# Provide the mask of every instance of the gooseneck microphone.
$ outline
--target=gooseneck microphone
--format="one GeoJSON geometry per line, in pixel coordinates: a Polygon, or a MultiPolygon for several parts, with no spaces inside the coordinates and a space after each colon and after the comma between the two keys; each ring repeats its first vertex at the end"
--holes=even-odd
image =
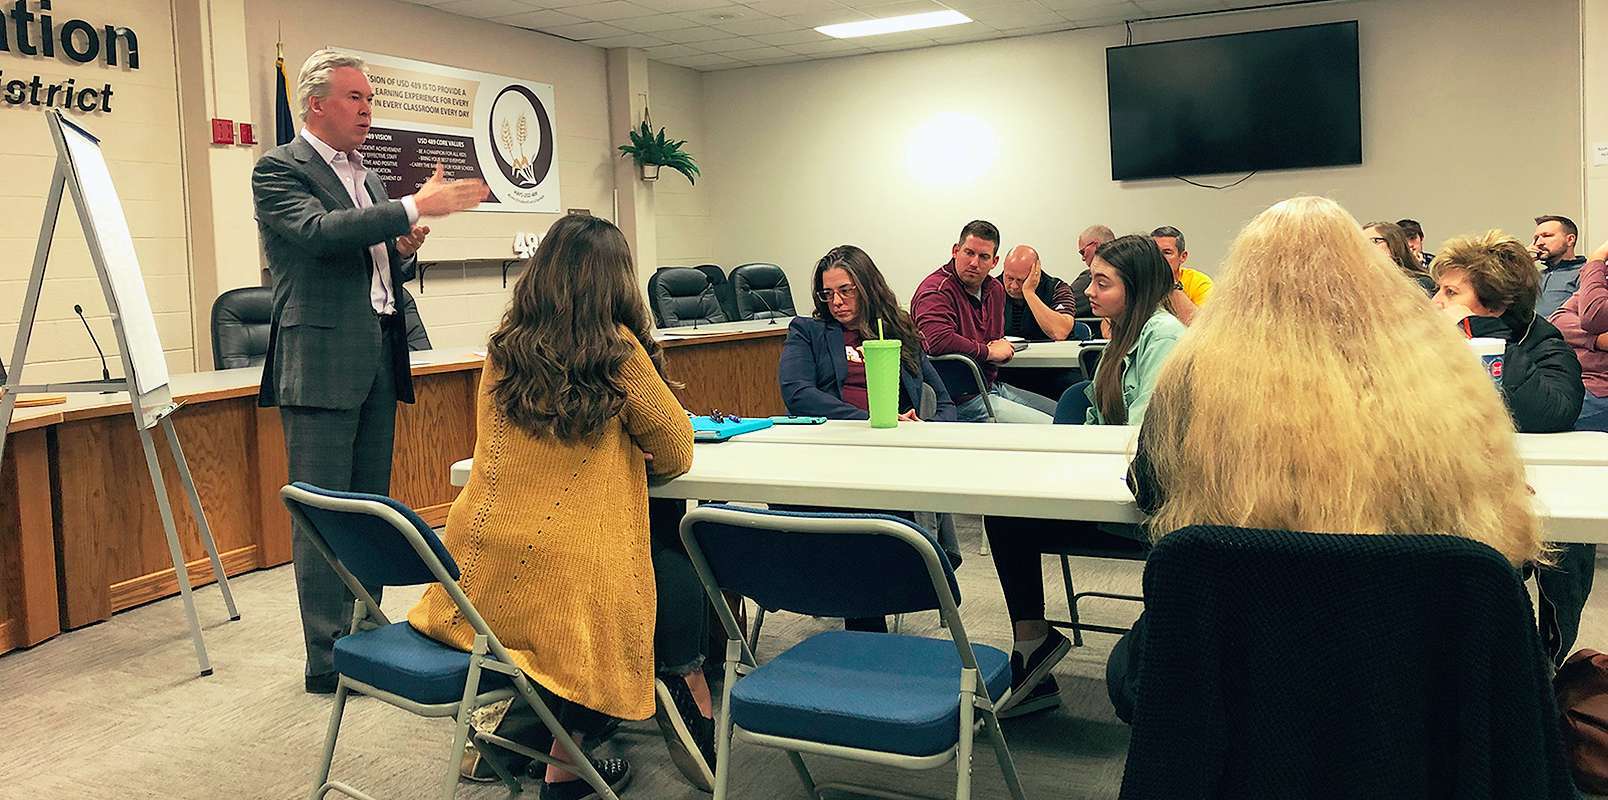
{"type": "Polygon", "coordinates": [[[81,305],[75,303],[73,310],[83,324],[99,356],[102,368],[102,380],[106,382],[111,382],[109,371],[105,357],[91,328],[88,324],[83,312],[81,305]]]}
{"type": "Polygon", "coordinates": [[[763,295],[763,290],[751,290],[750,295],[759,301],[764,306],[766,311],[770,316],[770,325],[777,324],[776,320],[779,312],[766,301],[763,295]]]}

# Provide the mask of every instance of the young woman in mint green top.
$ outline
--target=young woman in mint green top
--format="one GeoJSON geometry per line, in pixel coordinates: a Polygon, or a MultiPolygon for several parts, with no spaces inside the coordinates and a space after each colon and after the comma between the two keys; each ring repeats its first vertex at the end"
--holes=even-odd
{"type": "MultiPolygon", "coordinates": [[[[1084,394],[1090,404],[1082,419],[1087,424],[1140,424],[1163,364],[1186,328],[1163,305],[1175,286],[1172,272],[1155,242],[1147,236],[1124,236],[1101,246],[1090,264],[1091,282],[1086,290],[1092,312],[1110,321],[1111,340],[1084,394]]],[[[1130,548],[1142,554],[1149,546],[1136,526],[1103,525],[1087,522],[986,516],[985,527],[1013,627],[1014,651],[1011,657],[1013,697],[1001,716],[1016,716],[1059,706],[1059,689],[1049,670],[1070,649],[1070,642],[1045,622],[1042,554],[1070,545],[1130,548]]]]}
{"type": "Polygon", "coordinates": [[[1093,314],[1111,321],[1112,336],[1085,394],[1091,403],[1084,424],[1140,424],[1161,366],[1186,327],[1164,307],[1173,286],[1172,273],[1154,240],[1131,234],[1101,245],[1090,265],[1091,281],[1086,291],[1093,314]]]}

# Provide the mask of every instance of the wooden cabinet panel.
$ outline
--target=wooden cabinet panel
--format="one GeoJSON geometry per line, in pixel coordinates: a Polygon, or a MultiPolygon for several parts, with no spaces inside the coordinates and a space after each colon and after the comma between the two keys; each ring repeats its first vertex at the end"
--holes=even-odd
{"type": "Polygon", "coordinates": [[[60,632],[47,429],[38,428],[14,432],[8,438],[3,464],[0,468],[0,652],[41,642],[60,632]]]}
{"type": "MultiPolygon", "coordinates": [[[[138,431],[127,417],[118,415],[65,422],[57,427],[56,442],[59,509],[58,534],[66,627],[73,628],[104,619],[114,612],[162,597],[178,590],[138,431]]],[[[254,471],[254,399],[234,398],[183,406],[172,416],[226,570],[237,572],[258,567],[256,533],[259,516],[254,471]]],[[[182,550],[188,562],[207,559],[188,500],[160,428],[152,431],[182,550]]],[[[209,568],[191,572],[196,586],[214,580],[209,568]]]]}

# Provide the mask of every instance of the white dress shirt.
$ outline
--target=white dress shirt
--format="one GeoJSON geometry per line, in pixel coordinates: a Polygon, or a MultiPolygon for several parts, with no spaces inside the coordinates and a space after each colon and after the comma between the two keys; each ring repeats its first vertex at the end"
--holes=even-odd
{"type": "MultiPolygon", "coordinates": [[[[370,207],[375,203],[366,189],[367,170],[363,167],[362,158],[358,151],[339,152],[304,127],[300,133],[314,148],[344,186],[357,209],[370,207]]],[[[368,246],[373,267],[371,271],[371,304],[377,314],[390,315],[395,313],[395,296],[389,273],[389,254],[384,241],[368,246]]],[[[410,195],[400,200],[406,211],[410,226],[416,224],[419,217],[414,197],[410,195]]]]}

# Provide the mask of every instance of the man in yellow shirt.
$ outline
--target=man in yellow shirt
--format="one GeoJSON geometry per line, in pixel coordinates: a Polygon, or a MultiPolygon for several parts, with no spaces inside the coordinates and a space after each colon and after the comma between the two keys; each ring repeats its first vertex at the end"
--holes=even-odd
{"type": "Polygon", "coordinates": [[[1212,280],[1202,272],[1185,267],[1188,256],[1184,236],[1176,227],[1162,226],[1153,230],[1151,236],[1158,246],[1172,270],[1175,281],[1167,302],[1169,310],[1185,325],[1190,324],[1199,307],[1205,303],[1212,289],[1212,280]]]}

